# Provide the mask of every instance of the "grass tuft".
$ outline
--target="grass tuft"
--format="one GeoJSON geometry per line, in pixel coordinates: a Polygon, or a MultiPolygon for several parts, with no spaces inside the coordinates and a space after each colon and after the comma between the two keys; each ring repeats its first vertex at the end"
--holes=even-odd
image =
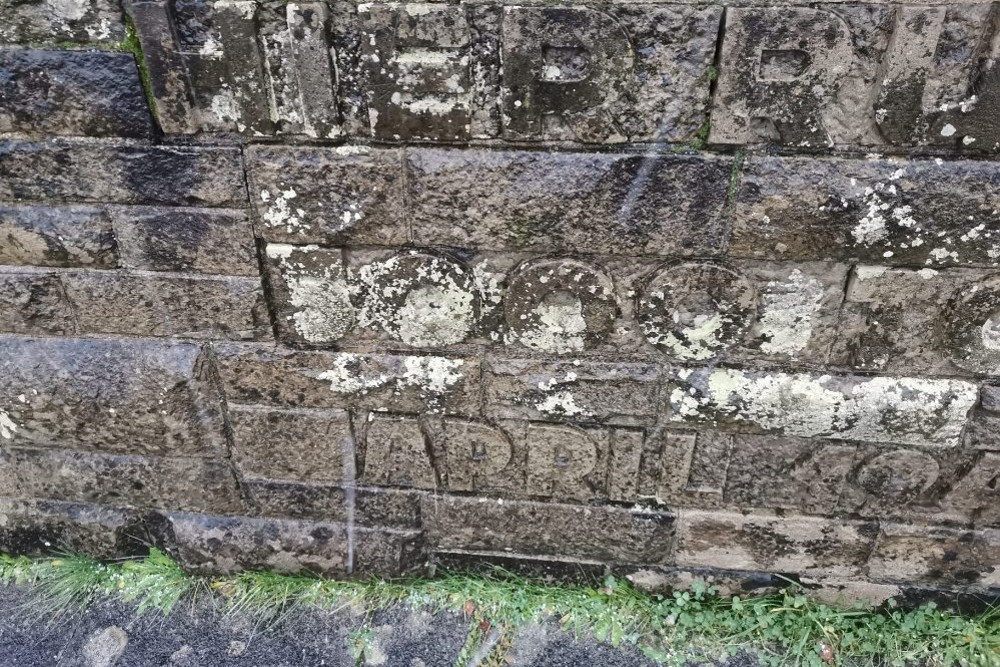
{"type": "MultiPolygon", "coordinates": [[[[0,582],[33,585],[39,611],[58,617],[83,608],[100,596],[115,595],[135,603],[140,614],[154,609],[167,614],[182,601],[210,591],[223,613],[247,615],[265,625],[278,622],[293,610],[308,606],[335,609],[347,607],[368,614],[395,604],[460,613],[469,621],[469,635],[456,665],[474,662],[482,667],[500,666],[519,625],[555,618],[569,633],[588,634],[613,645],[632,644],[652,659],[668,665],[699,664],[744,650],[754,652],[765,665],[815,667],[838,665],[854,667],[994,667],[1000,664],[1000,609],[992,608],[978,616],[964,616],[929,603],[913,610],[902,610],[891,602],[880,611],[835,608],[814,601],[793,584],[779,594],[755,597],[725,596],[701,582],[695,582],[690,590],[664,595],[643,594],[624,581],[609,576],[600,587],[545,584],[497,569],[485,574],[452,573],[433,579],[335,581],[305,576],[250,572],[221,578],[190,577],[162,552],[154,550],[147,558],[105,564],[86,557],[68,556],[35,560],[0,555],[0,582]]],[[[360,661],[375,637],[367,623],[349,636],[349,648],[360,661]]]]}

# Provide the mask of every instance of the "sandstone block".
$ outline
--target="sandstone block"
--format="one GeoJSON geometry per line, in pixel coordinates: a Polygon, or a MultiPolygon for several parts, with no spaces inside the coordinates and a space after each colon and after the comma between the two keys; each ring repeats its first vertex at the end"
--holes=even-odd
{"type": "Polygon", "coordinates": [[[482,249],[521,249],[547,252],[565,250],[627,254],[711,254],[719,251],[722,233],[721,212],[724,203],[730,167],[729,160],[704,157],[665,155],[660,156],[431,149],[418,149],[408,153],[413,240],[425,244],[445,244],[482,249]]]}
{"type": "Polygon", "coordinates": [[[73,447],[83,450],[185,456],[216,456],[225,453],[217,394],[209,383],[199,347],[192,344],[144,341],[56,338],[31,339],[3,338],[0,343],[0,440],[4,445],[73,447]]]}
{"type": "Polygon", "coordinates": [[[109,215],[104,208],[79,206],[59,207],[33,206],[16,206],[0,204],[0,264],[64,267],[78,266],[97,268],[116,268],[119,264],[117,242],[109,215]]]}
{"type": "Polygon", "coordinates": [[[38,143],[15,140],[0,141],[0,199],[18,201],[102,203],[203,206],[208,207],[244,207],[246,199],[239,149],[222,147],[157,147],[128,145],[110,142],[88,143],[60,140],[38,143]]]}
{"type": "Polygon", "coordinates": [[[419,530],[421,527],[420,503],[423,492],[373,487],[354,486],[349,482],[341,484],[307,483],[276,481],[248,480],[242,483],[252,503],[258,508],[261,515],[282,518],[330,521],[345,523],[352,521],[357,525],[419,530]]]}
{"type": "Polygon", "coordinates": [[[678,519],[677,564],[682,566],[764,571],[833,576],[859,576],[870,555],[877,531],[877,524],[851,521],[798,517],[681,510],[678,519]]]}
{"type": "Polygon", "coordinates": [[[981,586],[985,587],[998,585],[1000,578],[996,571],[996,564],[1000,555],[1000,533],[995,530],[968,531],[930,526],[895,524],[884,524],[881,529],[869,566],[870,576],[875,579],[905,583],[920,582],[942,585],[981,586]]]}
{"type": "Polygon", "coordinates": [[[0,48],[0,125],[0,132],[14,132],[28,134],[100,136],[114,136],[147,139],[154,137],[152,118],[143,92],[135,59],[131,54],[100,51],[79,51],[0,48]]]}
{"type": "Polygon", "coordinates": [[[951,265],[994,267],[1000,265],[1000,172],[993,163],[972,161],[912,160],[904,162],[882,159],[861,160],[790,157],[752,157],[746,163],[736,201],[730,254],[741,257],[803,260],[826,259],[893,265],[938,267],[951,265]]]}
{"type": "Polygon", "coordinates": [[[263,345],[235,345],[217,344],[216,348],[220,375],[229,401],[291,407],[347,408],[405,413],[438,412],[449,414],[475,414],[479,408],[479,361],[470,357],[451,357],[353,353],[347,352],[300,352],[263,345]]]}
{"type": "Polygon", "coordinates": [[[542,555],[636,563],[668,563],[672,561],[674,534],[674,516],[664,512],[642,512],[604,506],[582,506],[450,496],[431,496],[423,499],[422,514],[429,545],[436,550],[512,551],[529,555],[542,555]]]}

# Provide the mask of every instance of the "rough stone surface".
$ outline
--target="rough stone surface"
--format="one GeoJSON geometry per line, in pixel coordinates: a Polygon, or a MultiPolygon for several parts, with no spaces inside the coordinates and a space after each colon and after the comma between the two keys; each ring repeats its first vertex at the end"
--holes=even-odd
{"type": "Polygon", "coordinates": [[[4,0],[0,5],[0,13],[5,19],[0,29],[0,43],[47,43],[70,42],[82,44],[100,44],[109,45],[121,41],[126,34],[119,4],[113,0],[77,0],[73,2],[61,2],[57,0],[4,0]]]}
{"type": "Polygon", "coordinates": [[[18,206],[0,204],[0,263],[7,265],[24,265],[69,267],[116,268],[119,264],[117,241],[110,217],[104,209],[97,207],[74,206],[70,207],[18,206]]]}

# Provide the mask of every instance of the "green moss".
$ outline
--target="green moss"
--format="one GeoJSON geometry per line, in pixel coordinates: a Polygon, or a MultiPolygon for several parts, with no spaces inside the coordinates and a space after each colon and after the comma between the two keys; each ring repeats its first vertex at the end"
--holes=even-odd
{"type": "MultiPolygon", "coordinates": [[[[765,665],[881,667],[916,665],[927,667],[989,667],[1000,664],[1000,608],[970,617],[930,604],[904,611],[890,601],[882,610],[836,608],[815,602],[793,584],[781,593],[763,596],[725,596],[699,581],[690,590],[664,595],[646,594],[611,576],[599,586],[554,585],[516,576],[498,569],[490,574],[450,573],[434,579],[335,581],[304,576],[253,573],[217,578],[191,577],[156,549],[144,559],[108,564],[77,556],[35,560],[0,556],[0,580],[33,585],[37,607],[55,615],[85,606],[101,595],[115,595],[137,603],[139,612],[156,609],[166,613],[201,591],[211,591],[223,613],[251,614],[265,621],[280,618],[294,606],[307,605],[330,609],[352,604],[372,612],[392,604],[458,612],[468,618],[470,636],[462,653],[469,656],[491,629],[503,633],[482,665],[501,665],[515,628],[528,622],[555,618],[570,632],[585,632],[612,644],[633,644],[652,659],[669,665],[700,664],[743,650],[754,652],[765,665]]],[[[349,648],[360,660],[375,637],[369,625],[364,625],[349,636],[349,648]]]]}
{"type": "Polygon", "coordinates": [[[126,30],[124,39],[119,43],[112,46],[111,50],[133,54],[139,71],[141,84],[151,111],[156,117],[156,103],[151,80],[147,64],[142,50],[138,32],[131,17],[126,16],[126,30]]]}

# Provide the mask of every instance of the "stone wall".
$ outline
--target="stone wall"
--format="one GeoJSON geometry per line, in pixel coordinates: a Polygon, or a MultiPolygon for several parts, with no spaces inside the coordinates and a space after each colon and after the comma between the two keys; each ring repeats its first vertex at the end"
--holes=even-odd
{"type": "Polygon", "coordinates": [[[162,0],[0,0],[0,453],[0,548],[12,551],[82,550],[105,558],[159,545],[196,572],[250,568],[390,576],[438,562],[499,561],[545,569],[610,567],[644,581],[701,572],[745,578],[773,572],[808,580],[984,590],[1000,586],[1000,219],[1000,42],[997,4],[828,4],[788,6],[627,3],[394,3],[162,0]]]}

